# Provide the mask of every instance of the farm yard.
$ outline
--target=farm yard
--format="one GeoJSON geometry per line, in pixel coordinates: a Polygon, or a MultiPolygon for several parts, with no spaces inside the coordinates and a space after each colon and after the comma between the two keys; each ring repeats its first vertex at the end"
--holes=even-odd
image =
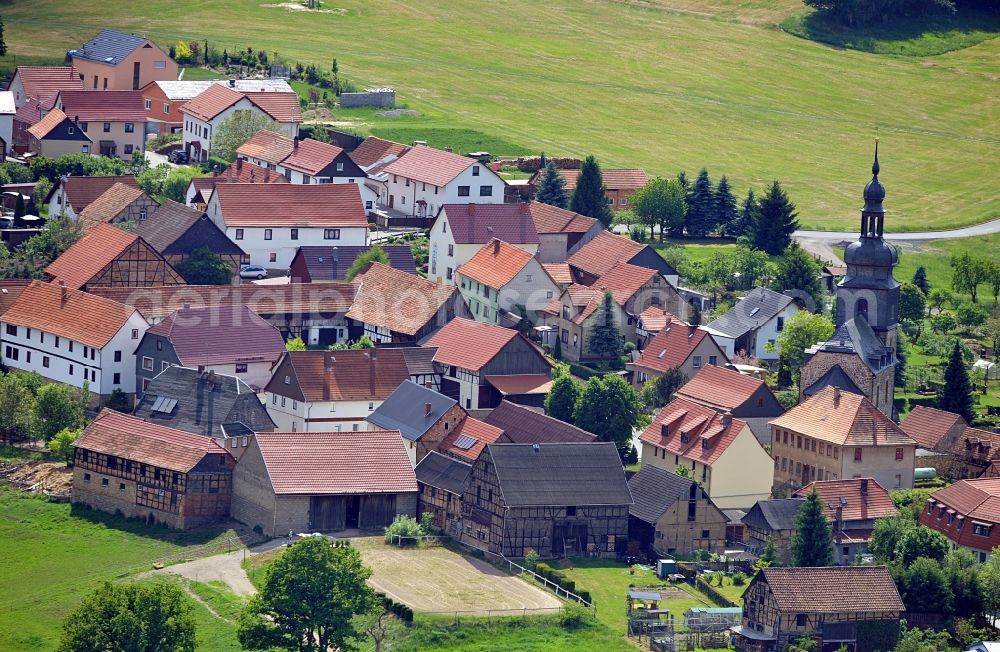
{"type": "MultiPolygon", "coordinates": [[[[371,112],[344,121],[360,131],[407,138],[423,131],[454,129],[479,132],[498,148],[579,156],[594,152],[606,167],[644,167],[653,174],[672,175],[682,168],[692,175],[705,165],[715,177],[726,174],[739,194],[779,178],[797,205],[802,227],[853,229],[859,183],[870,163],[872,141],[877,128],[883,139],[883,169],[895,229],[915,230],[978,223],[998,215],[1000,198],[982,178],[980,161],[998,161],[996,67],[1000,46],[995,25],[987,22],[973,31],[943,26],[926,49],[920,37],[897,30],[874,36],[915,56],[889,56],[836,48],[789,34],[776,26],[807,12],[798,1],[760,2],[662,0],[647,3],[589,2],[478,4],[443,2],[417,10],[400,3],[339,2],[334,10],[309,13],[251,0],[206,5],[189,0],[164,3],[138,17],[120,2],[62,3],[51,0],[16,0],[4,7],[8,44],[20,63],[50,62],[109,23],[165,42],[207,38],[219,48],[256,48],[326,68],[337,56],[342,74],[359,85],[395,86],[402,105],[420,116],[380,117],[371,112]]],[[[434,144],[442,146],[464,141],[435,132],[434,144]]]]}

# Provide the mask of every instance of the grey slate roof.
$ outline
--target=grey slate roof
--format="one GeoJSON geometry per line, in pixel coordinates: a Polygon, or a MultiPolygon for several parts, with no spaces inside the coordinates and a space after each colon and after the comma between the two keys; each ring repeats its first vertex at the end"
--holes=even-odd
{"type": "Polygon", "coordinates": [[[882,356],[892,352],[883,343],[863,317],[858,317],[847,321],[839,326],[829,340],[814,347],[806,352],[812,352],[816,350],[857,354],[874,373],[885,367],[879,362],[882,356]]]}
{"type": "Polygon", "coordinates": [[[382,429],[389,430],[399,430],[403,437],[412,441],[417,441],[453,406],[457,404],[456,400],[407,380],[398,387],[366,420],[382,429]],[[425,415],[425,406],[428,402],[431,406],[430,413],[425,415]]]}
{"type": "Polygon", "coordinates": [[[708,324],[707,328],[720,332],[732,338],[737,338],[753,330],[757,329],[774,317],[795,300],[791,297],[765,288],[759,287],[752,290],[726,313],[708,324]]]}
{"type": "Polygon", "coordinates": [[[629,479],[628,483],[634,502],[629,511],[630,515],[652,525],[679,499],[688,497],[694,482],[663,469],[649,465],[644,465],[641,470],[629,479]]]}
{"type": "MultiPolygon", "coordinates": [[[[296,256],[302,258],[313,281],[336,280],[343,280],[357,257],[371,248],[366,246],[301,246],[296,256]]],[[[406,245],[381,245],[389,260],[389,264],[392,268],[412,274],[416,274],[416,268],[410,247],[406,245]]]]}
{"type": "Polygon", "coordinates": [[[482,420],[486,423],[504,430],[506,436],[511,442],[524,444],[545,443],[564,443],[573,442],[592,443],[597,441],[596,436],[572,425],[523,406],[504,400],[482,420]]]}
{"type": "Polygon", "coordinates": [[[773,531],[794,529],[796,516],[799,508],[805,498],[772,499],[759,501],[754,505],[743,519],[744,524],[762,529],[766,528],[773,531]]]}
{"type": "Polygon", "coordinates": [[[826,387],[830,386],[839,388],[844,391],[860,395],[864,394],[856,385],[846,373],[840,365],[834,365],[810,386],[802,391],[805,396],[810,397],[816,394],[826,387]]]}
{"type": "Polygon", "coordinates": [[[75,51],[74,57],[112,65],[116,65],[122,61],[137,48],[141,46],[146,40],[145,38],[112,30],[104,29],[92,39],[75,51]]]}
{"type": "Polygon", "coordinates": [[[417,464],[414,470],[418,483],[437,488],[461,496],[466,479],[471,471],[471,465],[451,457],[432,451],[417,464]]]}
{"type": "Polygon", "coordinates": [[[433,363],[433,358],[437,351],[437,347],[426,347],[412,346],[399,349],[402,353],[409,372],[410,376],[423,375],[432,375],[436,373],[433,363]]]}
{"type": "Polygon", "coordinates": [[[507,506],[577,506],[600,505],[632,505],[632,499],[617,449],[612,442],[592,443],[512,444],[488,444],[486,453],[492,460],[500,486],[503,503],[507,506]]]}
{"type": "Polygon", "coordinates": [[[240,424],[254,432],[273,431],[276,427],[264,407],[248,385],[234,376],[214,374],[214,382],[209,382],[209,373],[200,373],[195,369],[172,366],[153,378],[132,414],[146,421],[197,434],[215,437],[226,436],[224,432],[244,432],[244,428],[237,428],[235,424],[240,424]],[[153,412],[152,408],[158,397],[176,399],[177,403],[170,413],[153,412]]]}

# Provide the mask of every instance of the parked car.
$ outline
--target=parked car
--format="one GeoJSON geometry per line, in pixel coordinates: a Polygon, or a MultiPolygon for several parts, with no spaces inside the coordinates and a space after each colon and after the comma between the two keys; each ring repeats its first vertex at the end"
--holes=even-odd
{"type": "Polygon", "coordinates": [[[263,279],[267,277],[267,270],[261,266],[253,265],[243,265],[240,269],[240,277],[244,279],[263,279]]]}
{"type": "Polygon", "coordinates": [[[171,163],[180,164],[185,164],[189,162],[189,156],[187,152],[182,149],[178,149],[173,151],[169,153],[168,159],[171,163]]]}

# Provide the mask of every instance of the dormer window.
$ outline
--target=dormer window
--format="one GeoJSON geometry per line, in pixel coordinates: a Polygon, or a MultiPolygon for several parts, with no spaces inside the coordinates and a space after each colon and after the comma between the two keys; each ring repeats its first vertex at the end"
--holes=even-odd
{"type": "Polygon", "coordinates": [[[710,448],[710,440],[708,439],[702,439],[702,449],[705,450],[709,450],[710,448]]]}
{"type": "Polygon", "coordinates": [[[682,430],[680,440],[681,438],[681,443],[685,444],[689,442],[689,434],[687,431],[683,431],[682,430]]]}

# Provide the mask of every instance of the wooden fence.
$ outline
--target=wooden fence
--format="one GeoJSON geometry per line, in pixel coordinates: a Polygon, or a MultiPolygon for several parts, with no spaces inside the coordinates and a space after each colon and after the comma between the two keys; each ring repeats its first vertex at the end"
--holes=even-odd
{"type": "Polygon", "coordinates": [[[568,591],[556,583],[499,554],[486,551],[481,551],[497,566],[502,569],[505,568],[512,574],[517,575],[528,575],[543,584],[544,587],[553,590],[557,596],[563,597],[568,600],[573,600],[596,612],[596,608],[594,604],[575,593],[568,591]]]}

